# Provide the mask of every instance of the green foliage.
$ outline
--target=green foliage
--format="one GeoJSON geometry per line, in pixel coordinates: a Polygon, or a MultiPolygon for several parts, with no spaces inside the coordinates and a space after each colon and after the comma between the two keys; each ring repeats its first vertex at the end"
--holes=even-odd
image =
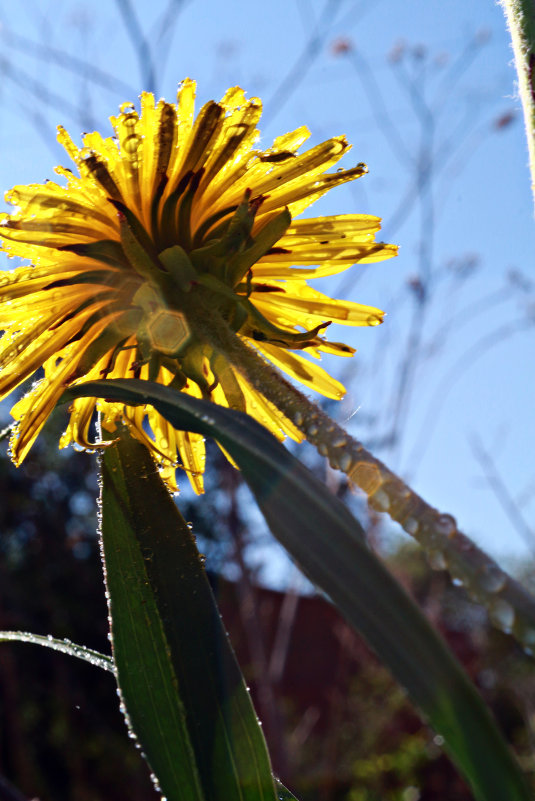
{"type": "Polygon", "coordinates": [[[102,468],[102,540],[112,627],[112,642],[120,692],[132,733],[136,735],[164,795],[169,801],[220,800],[235,798],[245,801],[275,801],[275,789],[265,742],[248,693],[224,629],[191,533],[154,469],[154,463],[146,448],[123,431],[119,440],[104,452],[102,468]]]}
{"type": "Polygon", "coordinates": [[[350,622],[362,633],[444,739],[448,750],[471,784],[476,798],[486,801],[529,798],[525,783],[479,696],[439,637],[381,563],[367,548],[359,526],[346,509],[265,429],[248,416],[188,396],[157,384],[132,380],[109,380],[81,385],[69,390],[65,397],[98,396],[129,404],[150,404],[175,427],[215,437],[227,450],[242,470],[273,532],[300,564],[312,580],[330,596],[350,622]]]}

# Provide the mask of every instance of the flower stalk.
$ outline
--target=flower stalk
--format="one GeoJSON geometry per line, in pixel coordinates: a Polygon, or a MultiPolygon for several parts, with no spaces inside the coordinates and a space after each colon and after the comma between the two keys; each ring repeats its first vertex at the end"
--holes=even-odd
{"type": "Polygon", "coordinates": [[[386,466],[264,360],[249,346],[227,328],[213,320],[209,330],[214,347],[224,349],[228,359],[256,388],[261,387],[265,397],[297,427],[322,456],[327,457],[331,466],[341,471],[367,495],[370,506],[375,510],[387,514],[422,546],[433,569],[448,570],[455,584],[464,585],[472,599],[486,607],[493,624],[502,631],[513,634],[529,654],[535,652],[535,598],[460,530],[454,517],[432,507],[386,466]]]}

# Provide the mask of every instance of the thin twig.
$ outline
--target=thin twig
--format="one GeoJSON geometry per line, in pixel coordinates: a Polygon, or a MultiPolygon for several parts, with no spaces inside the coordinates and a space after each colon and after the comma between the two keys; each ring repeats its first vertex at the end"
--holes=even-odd
{"type": "Polygon", "coordinates": [[[121,14],[125,26],[138,60],[141,78],[144,88],[148,91],[156,93],[156,74],[151,49],[130,0],[115,0],[121,14]]]}
{"type": "Polygon", "coordinates": [[[79,115],[79,109],[62,96],[54,92],[44,83],[38,80],[23,70],[19,65],[15,68],[4,58],[0,58],[0,73],[3,79],[8,79],[18,87],[33,97],[39,102],[62,111],[62,113],[66,113],[76,120],[79,115]]]}
{"type": "Polygon", "coordinates": [[[265,105],[265,110],[263,116],[264,125],[271,121],[289,99],[291,95],[302,81],[320,52],[329,34],[332,23],[336,16],[337,10],[341,0],[327,0],[321,15],[313,32],[293,65],[273,93],[271,97],[265,105]]]}
{"type": "Polygon", "coordinates": [[[2,39],[3,45],[24,53],[25,58],[33,58],[46,63],[54,62],[59,66],[86,79],[96,85],[106,89],[111,92],[134,97],[138,92],[128,84],[117,78],[112,74],[100,69],[90,62],[69,54],[62,50],[42,44],[4,27],[2,39]]]}
{"type": "Polygon", "coordinates": [[[382,91],[373,71],[362,53],[354,48],[346,55],[355,72],[368,99],[377,126],[396,157],[403,163],[414,164],[414,158],[401,136],[388,111],[388,104],[383,98],[382,91]]]}
{"type": "Polygon", "coordinates": [[[444,403],[449,393],[465,371],[471,369],[476,361],[495,346],[497,342],[502,343],[507,339],[525,330],[533,327],[534,323],[530,320],[522,320],[505,324],[484,335],[463,352],[440,382],[431,399],[426,413],[422,415],[421,433],[417,439],[408,460],[408,464],[414,462],[417,454],[420,461],[431,441],[432,434],[439,420],[444,403]]]}
{"type": "Polygon", "coordinates": [[[279,614],[278,624],[275,632],[268,670],[268,678],[274,686],[279,683],[283,673],[290,643],[292,630],[295,624],[297,609],[300,598],[299,594],[294,587],[290,587],[286,592],[283,599],[279,614]]]}
{"type": "Polygon", "coordinates": [[[167,7],[162,13],[160,19],[155,25],[151,33],[150,38],[154,43],[155,48],[157,48],[159,74],[163,77],[170,47],[174,34],[179,15],[186,5],[189,0],[169,0],[167,7]]]}
{"type": "Polygon", "coordinates": [[[510,521],[518,533],[527,544],[531,551],[535,553],[535,532],[529,525],[520,511],[519,506],[514,500],[499,473],[490,454],[484,447],[480,439],[474,434],[470,439],[471,448],[484,473],[485,478],[510,521]]]}

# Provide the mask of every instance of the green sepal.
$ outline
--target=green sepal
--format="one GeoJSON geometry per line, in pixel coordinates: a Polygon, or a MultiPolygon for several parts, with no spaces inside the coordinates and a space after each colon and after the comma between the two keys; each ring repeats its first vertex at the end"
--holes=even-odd
{"type": "Polygon", "coordinates": [[[183,292],[190,292],[193,282],[198,281],[198,274],[185,250],[177,244],[167,248],[159,254],[159,259],[162,263],[172,278],[183,292]]]}
{"type": "Polygon", "coordinates": [[[158,259],[158,254],[151,239],[143,226],[136,216],[129,208],[119,201],[110,198],[109,202],[117,209],[118,215],[122,249],[131,267],[140,275],[155,285],[160,285],[161,281],[162,267],[158,259]]]}
{"type": "Polygon", "coordinates": [[[208,272],[218,275],[227,282],[227,265],[234,255],[242,252],[251,240],[251,234],[257,210],[260,204],[260,200],[250,201],[251,192],[248,190],[245,194],[244,199],[237,207],[231,219],[226,221],[212,233],[210,240],[204,246],[192,251],[191,258],[195,267],[203,273],[208,272]]]}
{"type": "Polygon", "coordinates": [[[198,172],[194,172],[186,190],[178,204],[177,223],[177,238],[188,251],[191,250],[191,214],[194,196],[198,188],[203,172],[202,167],[198,172]]]}
{"type": "Polygon", "coordinates": [[[224,248],[222,248],[220,239],[214,239],[207,242],[204,246],[191,251],[190,258],[192,263],[199,274],[211,273],[218,274],[222,272],[221,268],[224,258],[224,248]]]}
{"type": "Polygon", "coordinates": [[[241,300],[236,294],[233,289],[214,275],[209,273],[204,273],[197,276],[197,283],[201,284],[213,292],[218,294],[235,304],[241,300]]]}
{"type": "Polygon", "coordinates": [[[47,285],[44,289],[51,289],[82,284],[91,284],[98,285],[99,289],[104,285],[111,287],[119,286],[125,282],[125,271],[95,270],[78,273],[66,278],[56,280],[47,285]]]}
{"type": "Polygon", "coordinates": [[[158,377],[160,371],[161,365],[161,358],[160,354],[155,353],[150,357],[149,363],[148,380],[152,381],[156,381],[158,377]]]}
{"type": "Polygon", "coordinates": [[[188,184],[192,177],[192,172],[188,171],[182,177],[177,186],[169,195],[164,202],[160,218],[161,220],[159,228],[159,242],[161,248],[170,247],[177,240],[177,222],[176,215],[178,203],[180,198],[186,189],[188,184]]]}
{"type": "Polygon", "coordinates": [[[188,346],[183,356],[178,357],[182,371],[186,376],[199,386],[202,394],[203,398],[210,399],[210,386],[205,376],[197,366],[202,364],[204,359],[206,346],[200,343],[188,346]]]}
{"type": "Polygon", "coordinates": [[[151,223],[151,230],[153,234],[153,238],[156,240],[158,236],[160,203],[166,186],[168,182],[168,178],[164,171],[163,173],[158,173],[159,177],[154,190],[154,194],[151,203],[150,215],[151,223]]]}
{"type": "Polygon", "coordinates": [[[210,360],[210,365],[214,376],[220,383],[226,398],[229,407],[240,411],[245,412],[246,408],[245,398],[241,388],[232,368],[224,355],[215,352],[210,360]]]}
{"type": "Polygon", "coordinates": [[[262,202],[262,197],[251,199],[251,191],[247,190],[241,203],[237,206],[233,215],[230,220],[226,220],[212,232],[208,243],[192,252],[191,257],[196,267],[205,271],[219,274],[227,283],[227,266],[234,256],[243,252],[252,242],[251,235],[256,214],[262,202]]]}
{"type": "Polygon", "coordinates": [[[142,223],[133,211],[125,204],[120,201],[110,198],[109,202],[114,206],[118,213],[120,221],[126,223],[132,235],[147,254],[157,261],[157,252],[152,239],[142,223]]]}
{"type": "MultiPolygon", "coordinates": [[[[201,249],[203,242],[205,236],[215,224],[224,218],[234,213],[238,207],[237,205],[233,205],[220,210],[206,219],[199,227],[195,233],[192,244],[194,249],[201,249]]],[[[212,234],[210,234],[210,240],[214,239],[213,238],[212,234]]]]}
{"type": "Polygon", "coordinates": [[[276,244],[286,232],[292,221],[290,211],[286,208],[268,222],[254,238],[252,244],[242,253],[236,256],[228,262],[225,272],[225,279],[231,286],[235,287],[252,267],[276,244]]]}
{"type": "Polygon", "coordinates": [[[251,234],[256,214],[260,204],[260,200],[251,200],[251,191],[247,189],[243,200],[237,208],[229,223],[227,231],[221,241],[221,245],[224,249],[224,253],[226,257],[242,251],[250,239],[251,234]]]}
{"type": "Polygon", "coordinates": [[[240,303],[236,303],[231,307],[227,321],[230,330],[236,332],[240,331],[247,321],[248,317],[247,312],[240,303]]]}
{"type": "Polygon", "coordinates": [[[99,261],[114,267],[118,267],[122,269],[128,269],[130,265],[122,248],[120,243],[114,240],[101,240],[84,244],[63,245],[57,249],[63,252],[70,252],[83,257],[99,261]]]}

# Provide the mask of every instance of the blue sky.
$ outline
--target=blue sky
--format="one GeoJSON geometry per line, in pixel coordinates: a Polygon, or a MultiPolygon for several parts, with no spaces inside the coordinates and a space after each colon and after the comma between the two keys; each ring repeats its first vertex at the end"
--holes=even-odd
{"type": "Polygon", "coordinates": [[[237,84],[266,101],[261,143],[268,145],[274,136],[306,123],[312,131],[312,144],[342,132],[354,146],[344,163],[367,162],[371,174],[323,199],[309,215],[363,211],[382,216],[385,239],[400,244],[400,257],[333,278],[320,289],[387,310],[386,323],[382,327],[330,333],[331,337],[349,341],[359,349],[354,360],[326,360],[325,365],[348,385],[348,397],[331,411],[393,468],[408,476],[414,488],[435,506],[456,516],[465,531],[494,555],[523,557],[528,551],[517,523],[509,518],[484,472],[497,470],[525,523],[535,529],[535,429],[532,418],[535,384],[533,366],[535,291],[533,281],[534,224],[526,148],[509,42],[501,9],[486,0],[459,2],[317,0],[263,3],[209,0],[133,2],[139,25],[152,50],[141,66],[117,3],[103,0],[86,4],[68,0],[29,0],[5,5],[1,24],[0,147],[0,187],[52,178],[54,165],[69,163],[54,139],[56,124],[63,123],[74,136],[96,126],[105,133],[120,101],[134,99],[146,86],[153,60],[157,94],[173,99],[178,81],[187,75],[197,79],[199,103],[221,96],[228,86],[237,84]],[[422,320],[420,353],[400,415],[395,444],[383,444],[396,418],[397,387],[411,329],[422,320]],[[92,75],[61,66],[65,55],[90,63],[92,75]],[[426,275],[428,302],[418,308],[416,291],[426,275]],[[176,26],[164,17],[171,9],[176,15],[176,26]],[[431,154],[431,169],[425,174],[425,159],[431,154]],[[486,469],[482,467],[480,445],[486,453],[486,469]],[[44,44],[54,50],[43,57],[44,44]]]}

